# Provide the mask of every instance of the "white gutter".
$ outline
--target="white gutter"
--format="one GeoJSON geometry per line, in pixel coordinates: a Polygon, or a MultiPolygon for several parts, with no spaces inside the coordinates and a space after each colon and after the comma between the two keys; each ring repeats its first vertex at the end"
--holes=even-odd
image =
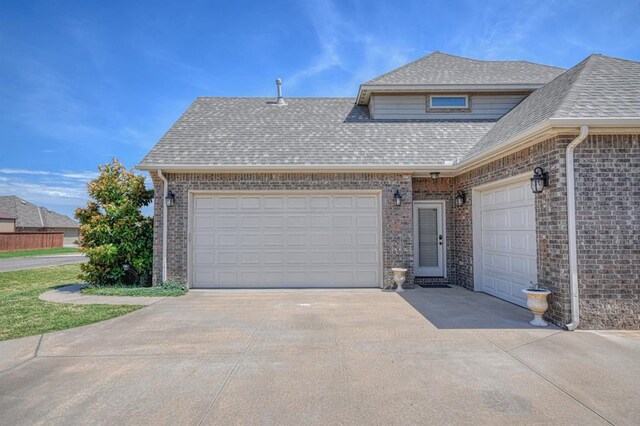
{"type": "MultiPolygon", "coordinates": [[[[310,173],[314,172],[327,173],[389,172],[402,173],[408,173],[437,171],[444,172],[457,170],[452,160],[438,164],[424,164],[420,165],[416,164],[404,165],[352,165],[318,164],[313,165],[307,164],[271,165],[244,165],[240,164],[220,165],[161,165],[163,170],[169,172],[198,172],[217,173],[228,172],[232,173],[261,172],[299,172],[310,173]]],[[[150,171],[159,169],[157,165],[144,165],[140,164],[135,167],[140,170],[150,171]]]]}
{"type": "Polygon", "coordinates": [[[166,198],[168,194],[168,182],[163,174],[161,169],[157,169],[157,173],[163,183],[163,196],[161,201],[162,203],[163,222],[162,239],[162,282],[166,282],[167,272],[167,234],[168,230],[167,219],[167,211],[166,198]]]}
{"type": "Polygon", "coordinates": [[[565,325],[566,329],[572,331],[578,327],[579,323],[579,292],[578,279],[577,256],[576,220],[575,203],[575,187],[574,164],[574,150],[576,146],[585,140],[589,133],[589,127],[585,125],[580,127],[580,133],[566,148],[566,175],[567,181],[566,185],[567,193],[567,208],[568,230],[569,256],[570,288],[571,316],[571,322],[565,325]]]}

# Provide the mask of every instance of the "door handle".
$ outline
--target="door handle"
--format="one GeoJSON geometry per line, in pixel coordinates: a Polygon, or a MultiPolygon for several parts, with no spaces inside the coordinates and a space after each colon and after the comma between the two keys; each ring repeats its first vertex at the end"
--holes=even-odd
{"type": "Polygon", "coordinates": [[[443,235],[439,235],[438,237],[439,241],[439,245],[442,245],[443,235]]]}

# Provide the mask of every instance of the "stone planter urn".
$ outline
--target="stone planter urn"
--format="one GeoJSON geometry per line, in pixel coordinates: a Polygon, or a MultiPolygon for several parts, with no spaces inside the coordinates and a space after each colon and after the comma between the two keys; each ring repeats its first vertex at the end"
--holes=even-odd
{"type": "Polygon", "coordinates": [[[548,309],[548,305],[547,298],[551,291],[544,289],[525,289],[521,290],[527,295],[527,307],[530,309],[534,316],[533,320],[529,322],[532,326],[544,327],[549,326],[547,322],[543,320],[542,316],[548,309]]]}
{"type": "Polygon", "coordinates": [[[397,286],[396,291],[397,292],[404,292],[403,284],[405,283],[406,279],[406,277],[407,269],[403,268],[392,268],[391,270],[393,274],[393,279],[397,286]]]}

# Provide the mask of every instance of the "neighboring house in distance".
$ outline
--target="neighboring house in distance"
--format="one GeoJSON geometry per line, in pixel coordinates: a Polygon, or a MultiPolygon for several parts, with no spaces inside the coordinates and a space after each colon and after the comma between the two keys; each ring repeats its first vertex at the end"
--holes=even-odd
{"type": "Polygon", "coordinates": [[[362,84],[355,98],[197,98],[137,167],[150,172],[155,188],[155,235],[154,280],[184,280],[191,288],[254,287],[380,287],[391,283],[391,267],[408,267],[408,284],[451,284],[486,293],[520,305],[526,304],[522,291],[533,281],[552,290],[548,319],[566,327],[640,329],[640,63],[595,54],[568,70],[521,61],[479,61],[436,52],[362,84]]]}
{"type": "Polygon", "coordinates": [[[0,232],[8,232],[10,233],[15,232],[15,217],[12,216],[7,213],[0,211],[0,232]]]}
{"type": "Polygon", "coordinates": [[[58,213],[44,207],[40,207],[33,204],[16,196],[0,196],[0,211],[4,212],[8,215],[15,218],[15,232],[64,232],[64,245],[74,244],[79,239],[79,224],[75,221],[67,216],[58,213]]]}

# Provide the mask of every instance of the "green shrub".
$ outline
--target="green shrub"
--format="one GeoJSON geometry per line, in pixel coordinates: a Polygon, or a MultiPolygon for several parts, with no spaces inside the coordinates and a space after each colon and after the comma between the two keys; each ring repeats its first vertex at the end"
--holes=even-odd
{"type": "Polygon", "coordinates": [[[153,252],[153,219],[142,214],[142,207],[149,205],[153,197],[153,191],[146,189],[144,177],[128,170],[116,158],[112,162],[99,166],[100,175],[88,184],[88,193],[91,199],[85,208],[78,208],[74,214],[80,223],[80,250],[88,256],[88,261],[81,265],[82,274],[78,277],[89,284],[98,285],[123,285],[127,284],[150,285],[151,281],[153,252]],[[129,271],[125,271],[124,265],[130,265],[129,271]]]}

